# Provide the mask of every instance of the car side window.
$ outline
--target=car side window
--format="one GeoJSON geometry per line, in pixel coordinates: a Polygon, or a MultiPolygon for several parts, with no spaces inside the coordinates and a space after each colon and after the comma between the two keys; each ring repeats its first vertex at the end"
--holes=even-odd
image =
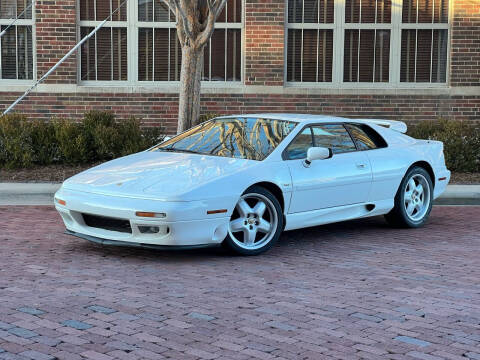
{"type": "Polygon", "coordinates": [[[347,124],[346,126],[351,135],[355,141],[357,146],[358,150],[369,150],[379,148],[386,147],[387,145],[384,139],[377,133],[371,128],[367,125],[357,124],[347,124]]]}
{"type": "Polygon", "coordinates": [[[295,139],[291,142],[286,151],[288,159],[305,159],[307,156],[307,152],[310,147],[313,147],[313,142],[311,128],[307,127],[295,137],[295,139]]]}
{"type": "Polygon", "coordinates": [[[331,148],[333,153],[336,154],[347,152],[356,151],[356,148],[354,142],[345,128],[342,124],[327,124],[323,125],[317,125],[312,127],[314,143],[314,146],[318,147],[322,147],[331,148]]]}

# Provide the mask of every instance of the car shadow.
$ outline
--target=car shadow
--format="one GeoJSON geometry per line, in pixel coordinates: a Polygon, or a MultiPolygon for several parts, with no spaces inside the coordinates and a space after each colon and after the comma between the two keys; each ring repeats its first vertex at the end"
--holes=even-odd
{"type": "MultiPolygon", "coordinates": [[[[330,244],[340,241],[349,241],[354,239],[357,243],[379,241],[383,243],[390,242],[408,242],[413,232],[420,236],[417,232],[429,231],[434,228],[454,226],[448,213],[444,211],[438,211],[433,210],[432,215],[424,227],[417,229],[396,229],[391,227],[382,216],[351,220],[284,232],[275,246],[261,256],[273,257],[283,254],[287,255],[295,249],[302,248],[307,251],[311,249],[318,251],[330,244]]],[[[90,253],[102,257],[115,257],[129,259],[138,259],[155,261],[172,262],[190,261],[194,259],[201,261],[214,259],[218,260],[225,259],[246,259],[244,257],[233,254],[227,251],[221,246],[217,247],[178,250],[148,249],[121,246],[101,245],[69,236],[71,249],[73,252],[90,253]]],[[[430,239],[435,242],[438,239],[430,239]]]]}

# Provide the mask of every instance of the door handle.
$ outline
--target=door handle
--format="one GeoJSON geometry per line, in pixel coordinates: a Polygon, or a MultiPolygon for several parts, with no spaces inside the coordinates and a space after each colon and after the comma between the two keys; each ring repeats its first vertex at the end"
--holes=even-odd
{"type": "Polygon", "coordinates": [[[357,165],[356,164],[357,168],[362,169],[366,168],[366,164],[360,164],[362,163],[358,164],[357,165]]]}

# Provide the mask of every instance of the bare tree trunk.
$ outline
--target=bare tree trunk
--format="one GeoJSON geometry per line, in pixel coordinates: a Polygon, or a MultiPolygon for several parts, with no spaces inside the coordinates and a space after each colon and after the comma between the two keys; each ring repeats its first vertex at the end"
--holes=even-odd
{"type": "Polygon", "coordinates": [[[203,67],[204,49],[214,30],[215,21],[218,16],[224,7],[227,0],[169,0],[169,5],[171,9],[175,10],[177,22],[177,33],[182,49],[182,60],[180,81],[179,102],[179,112],[177,132],[181,133],[197,123],[200,113],[200,98],[201,78],[203,67]]]}
{"type": "Polygon", "coordinates": [[[179,115],[177,132],[180,133],[193,126],[198,119],[200,112],[200,100],[201,78],[203,63],[203,48],[198,50],[188,46],[184,46],[182,49],[182,60],[180,84],[179,99],[179,115]]]}
{"type": "Polygon", "coordinates": [[[201,79],[203,71],[204,63],[204,47],[202,47],[197,56],[197,64],[195,76],[195,90],[193,94],[193,104],[192,111],[191,126],[197,125],[200,116],[201,108],[200,104],[201,88],[201,79]]]}

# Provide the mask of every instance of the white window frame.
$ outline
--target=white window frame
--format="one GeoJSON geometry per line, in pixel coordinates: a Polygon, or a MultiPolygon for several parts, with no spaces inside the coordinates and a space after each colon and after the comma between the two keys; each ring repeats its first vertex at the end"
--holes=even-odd
{"type": "MultiPolygon", "coordinates": [[[[13,85],[28,85],[32,84],[36,81],[37,77],[37,62],[36,39],[36,26],[35,21],[36,17],[36,13],[35,9],[36,3],[32,0],[33,1],[31,9],[32,17],[29,19],[17,19],[12,27],[21,26],[31,26],[32,30],[32,79],[4,79],[0,77],[0,85],[4,86],[13,85]]],[[[14,19],[0,19],[0,27],[10,25],[14,19]]],[[[2,70],[1,57],[1,39],[0,37],[0,75],[2,70]]],[[[16,9],[16,13],[18,17],[18,10],[16,9]]],[[[18,69],[18,59],[16,62],[18,69]]],[[[16,50],[18,55],[18,47],[16,50]]],[[[18,39],[17,35],[15,39],[18,39]]],[[[14,3],[17,5],[17,2],[14,3]]]]}
{"type": "MultiPolygon", "coordinates": [[[[103,27],[104,28],[125,28],[127,31],[127,80],[111,80],[107,81],[103,80],[81,80],[81,65],[82,67],[81,58],[81,50],[77,50],[77,83],[81,85],[90,86],[94,85],[109,86],[120,86],[129,85],[129,82],[131,70],[131,55],[129,52],[130,48],[129,48],[131,40],[131,33],[129,16],[130,4],[137,1],[130,0],[126,2],[127,10],[127,21],[107,21],[103,27]]],[[[81,40],[81,27],[87,27],[94,28],[100,24],[104,19],[88,20],[80,20],[80,0],[77,0],[77,9],[76,13],[77,21],[77,42],[81,40]]],[[[93,10],[96,18],[96,1],[95,1],[93,10]]],[[[98,64],[94,64],[96,73],[98,64]]],[[[95,44],[98,37],[94,37],[95,44]]],[[[111,9],[112,11],[116,9],[111,9]]]]}
{"type": "MultiPolygon", "coordinates": [[[[127,7],[127,21],[107,21],[105,27],[127,27],[127,59],[128,63],[127,80],[123,81],[81,80],[81,56],[79,50],[77,57],[77,83],[81,86],[103,86],[107,87],[124,86],[158,87],[168,85],[178,86],[180,81],[142,81],[138,80],[138,33],[140,28],[176,28],[176,22],[150,22],[138,20],[138,0],[129,0],[126,5],[127,7]]],[[[242,1],[241,14],[241,23],[215,22],[215,30],[226,29],[241,29],[241,42],[240,71],[240,81],[202,81],[202,86],[213,87],[236,87],[243,84],[244,76],[244,39],[245,33],[244,29],[245,7],[245,0],[236,0],[242,1]]],[[[80,27],[96,27],[103,19],[95,21],[84,21],[80,20],[80,0],[77,0],[77,38],[80,42],[80,27]]],[[[225,61],[225,72],[228,67],[225,61]]]]}
{"type": "Polygon", "coordinates": [[[451,21],[453,6],[453,0],[449,0],[448,9],[448,23],[402,23],[402,16],[403,0],[392,0],[391,9],[391,23],[345,23],[345,0],[334,0],[334,24],[300,23],[288,23],[288,0],[285,0],[285,23],[284,80],[285,86],[317,88],[368,89],[397,88],[401,89],[424,88],[444,88],[449,86],[450,78],[451,21]],[[401,32],[405,29],[431,30],[442,29],[447,30],[448,44],[447,49],[446,82],[442,83],[416,82],[400,82],[401,44],[401,32]],[[344,39],[345,31],[350,29],[373,30],[390,30],[389,82],[343,82],[344,60],[344,39]],[[287,75],[288,33],[289,29],[333,29],[332,82],[296,82],[287,81],[287,75]]]}

